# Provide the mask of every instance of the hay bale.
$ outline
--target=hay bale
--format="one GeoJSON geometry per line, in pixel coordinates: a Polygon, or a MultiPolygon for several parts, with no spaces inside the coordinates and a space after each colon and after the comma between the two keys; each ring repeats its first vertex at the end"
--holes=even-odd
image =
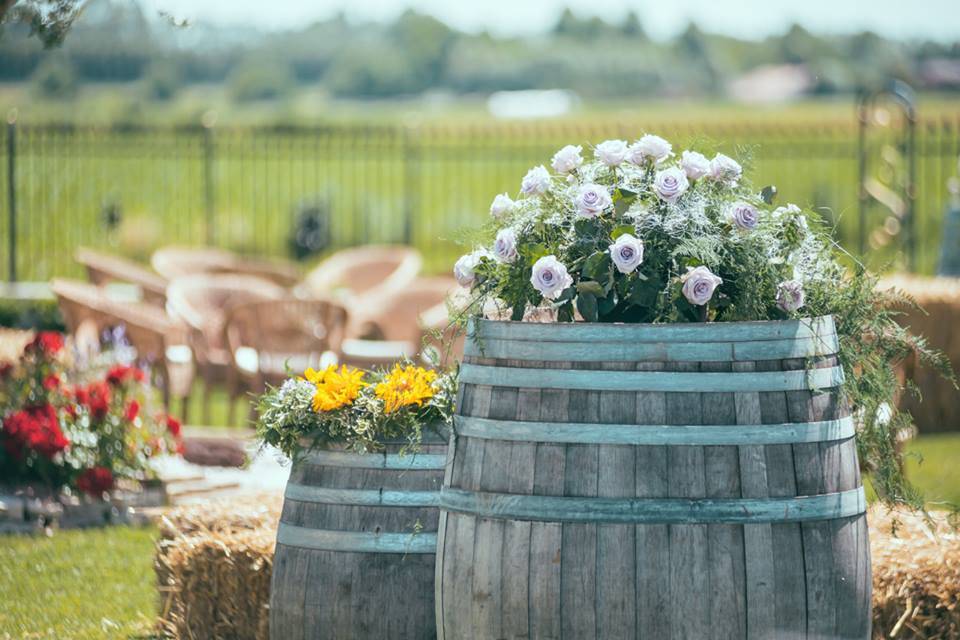
{"type": "Polygon", "coordinates": [[[960,535],[947,524],[942,514],[934,515],[932,526],[919,515],[899,512],[891,513],[881,507],[874,507],[869,514],[873,576],[873,599],[874,639],[891,638],[911,640],[960,638],[960,535]]]}
{"type": "MultiPolygon", "coordinates": [[[[960,373],[960,331],[955,330],[960,324],[960,278],[936,277],[924,277],[901,275],[881,280],[879,289],[897,288],[913,296],[925,311],[907,310],[899,322],[913,333],[925,336],[930,345],[944,352],[950,360],[955,371],[960,373]]],[[[943,379],[938,372],[919,366],[915,358],[911,358],[902,365],[903,374],[917,385],[921,393],[922,402],[912,394],[904,394],[900,404],[913,415],[920,434],[960,430],[960,422],[954,418],[960,413],[960,394],[951,383],[943,379]]]]}
{"type": "MultiPolygon", "coordinates": [[[[161,628],[175,639],[208,639],[267,640],[269,635],[269,593],[275,535],[281,504],[280,497],[271,495],[179,507],[162,519],[155,566],[161,595],[161,628]]],[[[911,640],[960,638],[960,535],[948,526],[943,515],[935,515],[932,530],[919,515],[872,507],[869,516],[873,569],[873,637],[911,640]]]]}
{"type": "Polygon", "coordinates": [[[280,510],[280,497],[272,495],[185,506],[173,510],[161,520],[155,567],[160,595],[160,625],[164,632],[175,638],[197,638],[249,640],[267,640],[269,633],[268,603],[275,536],[280,510]]]}

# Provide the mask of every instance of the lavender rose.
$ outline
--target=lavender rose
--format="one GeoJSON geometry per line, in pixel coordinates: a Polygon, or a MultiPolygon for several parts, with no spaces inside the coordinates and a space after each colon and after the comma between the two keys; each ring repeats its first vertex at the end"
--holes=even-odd
{"type": "Polygon", "coordinates": [[[511,228],[504,228],[499,231],[496,237],[493,248],[493,255],[500,263],[512,263],[517,259],[518,255],[516,244],[516,232],[511,228]]]}
{"type": "Polygon", "coordinates": [[[686,175],[680,168],[672,167],[658,172],[655,177],[653,185],[654,190],[659,197],[664,201],[670,203],[675,203],[689,187],[689,183],[686,175]]]}
{"type": "Polygon", "coordinates": [[[722,279],[714,274],[706,266],[699,266],[695,268],[688,267],[687,273],[681,276],[682,288],[682,292],[684,296],[691,304],[701,306],[707,304],[711,298],[717,286],[722,283],[722,279]]]}
{"type": "Polygon", "coordinates": [[[664,139],[656,135],[646,134],[639,141],[629,147],[628,159],[634,164],[640,165],[648,161],[655,164],[661,162],[669,157],[672,151],[672,145],[664,139]]]}
{"type": "Polygon", "coordinates": [[[568,174],[574,171],[582,165],[583,159],[581,154],[582,150],[582,146],[566,145],[553,156],[551,164],[554,170],[559,174],[568,174]]]}
{"type": "Polygon", "coordinates": [[[736,186],[742,173],[742,168],[740,164],[731,158],[723,154],[719,153],[710,161],[710,175],[713,180],[720,182],[729,186],[736,186]]]}
{"type": "Polygon", "coordinates": [[[595,148],[595,156],[604,164],[610,167],[614,167],[619,165],[626,159],[628,152],[628,145],[624,140],[608,140],[598,144],[595,148]]]}
{"type": "Polygon", "coordinates": [[[551,181],[550,175],[546,168],[540,165],[529,170],[522,181],[521,188],[521,192],[528,196],[538,196],[544,194],[550,189],[551,181]]]}
{"type": "Polygon", "coordinates": [[[741,229],[748,231],[753,230],[756,226],[758,222],[758,212],[756,208],[748,203],[742,202],[735,202],[728,210],[727,214],[733,224],[741,229]]]}
{"type": "Polygon", "coordinates": [[[604,210],[611,206],[612,200],[605,186],[594,184],[587,184],[580,188],[575,199],[578,214],[583,217],[590,218],[596,217],[602,214],[604,210]]]}
{"type": "Polygon", "coordinates": [[[609,245],[609,251],[613,262],[620,273],[627,274],[636,270],[643,260],[644,246],[643,242],[629,233],[619,235],[613,244],[609,245]]]}
{"type": "Polygon", "coordinates": [[[681,166],[687,176],[691,180],[696,180],[710,173],[711,168],[710,161],[701,153],[687,150],[682,153],[681,158],[681,166]]]}
{"type": "Polygon", "coordinates": [[[513,209],[515,202],[509,197],[507,193],[497,194],[490,207],[490,213],[492,217],[499,218],[513,209]]]}
{"type": "Polygon", "coordinates": [[[794,280],[787,280],[778,285],[776,297],[776,304],[782,310],[788,313],[794,312],[804,306],[805,300],[805,293],[801,282],[794,280]]]}
{"type": "Polygon", "coordinates": [[[465,287],[469,287],[473,285],[476,279],[475,269],[479,266],[482,258],[489,257],[489,253],[485,250],[480,249],[464,255],[459,258],[454,266],[453,272],[456,279],[461,286],[465,287]]]}
{"type": "Polygon", "coordinates": [[[555,300],[561,295],[562,291],[572,285],[573,279],[568,273],[566,268],[553,254],[539,258],[532,268],[531,283],[545,298],[555,300]]]}

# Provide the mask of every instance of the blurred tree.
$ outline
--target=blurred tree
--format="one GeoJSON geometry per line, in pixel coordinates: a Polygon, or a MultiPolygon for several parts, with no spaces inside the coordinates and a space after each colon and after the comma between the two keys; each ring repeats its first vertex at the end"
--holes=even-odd
{"type": "Polygon", "coordinates": [[[70,62],[62,56],[49,56],[42,62],[31,77],[32,91],[40,97],[51,99],[67,99],[73,97],[77,92],[77,82],[75,72],[70,62]]]}
{"type": "Polygon", "coordinates": [[[84,8],[85,0],[0,0],[0,25],[17,22],[29,25],[31,36],[37,36],[46,48],[60,45],[76,19],[84,8]]]}
{"type": "Polygon", "coordinates": [[[281,60],[268,60],[251,58],[242,63],[231,72],[227,81],[233,98],[242,102],[250,101],[276,99],[287,95],[293,87],[293,78],[288,64],[281,60]]]}
{"type": "Polygon", "coordinates": [[[624,36],[635,39],[647,39],[647,35],[642,25],[638,16],[635,11],[631,10],[627,14],[620,28],[624,36]]]}
{"type": "Polygon", "coordinates": [[[143,78],[144,93],[147,98],[160,101],[170,100],[177,92],[182,82],[180,71],[176,63],[167,59],[156,59],[149,64],[143,78]]]}

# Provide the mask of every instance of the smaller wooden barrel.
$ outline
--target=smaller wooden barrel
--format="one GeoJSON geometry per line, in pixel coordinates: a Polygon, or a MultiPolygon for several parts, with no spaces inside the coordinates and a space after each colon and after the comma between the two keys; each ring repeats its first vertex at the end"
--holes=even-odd
{"type": "Polygon", "coordinates": [[[423,639],[436,637],[433,586],[438,518],[437,506],[447,448],[445,436],[425,433],[421,452],[400,455],[401,443],[388,443],[383,453],[360,454],[333,450],[314,451],[295,463],[286,490],[275,553],[270,600],[270,637],[286,640],[389,638],[423,639]]]}

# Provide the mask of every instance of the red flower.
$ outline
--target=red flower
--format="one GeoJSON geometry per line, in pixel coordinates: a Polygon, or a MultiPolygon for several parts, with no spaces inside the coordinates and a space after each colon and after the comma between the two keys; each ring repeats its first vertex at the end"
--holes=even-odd
{"type": "Polygon", "coordinates": [[[172,416],[166,416],[166,425],[168,430],[174,438],[179,438],[181,434],[182,429],[182,425],[177,419],[172,416]]]}
{"type": "Polygon", "coordinates": [[[63,349],[64,343],[63,336],[59,332],[49,331],[42,331],[37,333],[33,340],[26,346],[25,353],[38,353],[49,357],[55,355],[63,349]]]}
{"type": "Polygon", "coordinates": [[[45,389],[50,391],[54,390],[59,387],[60,383],[60,379],[58,375],[54,374],[51,374],[45,377],[42,384],[45,389]]]}
{"type": "Polygon", "coordinates": [[[119,386],[129,379],[142,383],[146,377],[144,372],[139,368],[134,366],[120,365],[116,365],[109,370],[106,376],[106,381],[113,386],[119,386]]]}
{"type": "Polygon", "coordinates": [[[108,414],[111,397],[110,387],[104,381],[90,383],[83,392],[77,391],[78,400],[87,406],[92,416],[96,419],[102,419],[108,414]]]}
{"type": "Polygon", "coordinates": [[[135,400],[132,400],[128,405],[125,413],[125,417],[127,421],[132,422],[136,419],[139,413],[140,407],[139,403],[135,400]]]}
{"type": "Polygon", "coordinates": [[[114,478],[112,473],[108,468],[98,466],[83,471],[78,477],[76,483],[77,488],[86,493],[92,496],[99,496],[113,488],[114,484],[114,478]]]}
{"type": "Polygon", "coordinates": [[[13,413],[4,420],[3,425],[6,435],[5,446],[12,457],[19,459],[23,457],[25,450],[32,450],[50,459],[57,453],[65,449],[70,443],[61,431],[56,411],[52,405],[47,404],[42,406],[29,408],[13,413]]]}

